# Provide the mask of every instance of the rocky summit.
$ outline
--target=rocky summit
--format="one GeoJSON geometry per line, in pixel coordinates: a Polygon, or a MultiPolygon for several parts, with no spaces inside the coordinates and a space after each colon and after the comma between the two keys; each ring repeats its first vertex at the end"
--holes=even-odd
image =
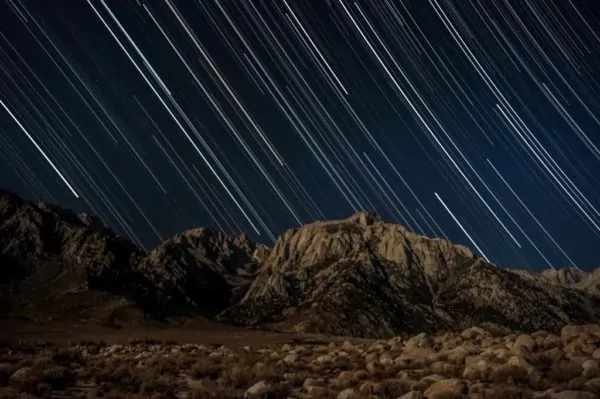
{"type": "Polygon", "coordinates": [[[539,275],[514,273],[484,261],[465,247],[440,239],[420,236],[399,225],[386,223],[373,213],[359,213],[345,220],[317,222],[285,232],[277,241],[242,300],[222,314],[243,324],[268,324],[284,330],[378,337],[390,336],[400,331],[418,332],[442,330],[459,330],[475,325],[485,325],[492,329],[507,330],[559,330],[563,325],[597,321],[600,316],[599,297],[578,285],[587,279],[582,271],[539,275]]]}
{"type": "Polygon", "coordinates": [[[146,253],[126,240],[115,235],[94,217],[77,214],[54,206],[26,201],[11,193],[2,190],[0,199],[0,316],[40,321],[67,319],[104,322],[120,325],[131,321],[152,320],[167,322],[184,318],[205,317],[225,323],[282,331],[382,338],[404,333],[459,331],[476,325],[498,332],[547,330],[555,333],[568,324],[600,323],[599,271],[587,274],[577,269],[567,269],[536,274],[500,268],[481,259],[467,248],[442,239],[420,236],[400,225],[385,222],[374,212],[361,212],[343,220],[315,222],[284,232],[271,248],[253,242],[244,235],[230,236],[212,229],[193,229],[174,236],[146,253]]]}

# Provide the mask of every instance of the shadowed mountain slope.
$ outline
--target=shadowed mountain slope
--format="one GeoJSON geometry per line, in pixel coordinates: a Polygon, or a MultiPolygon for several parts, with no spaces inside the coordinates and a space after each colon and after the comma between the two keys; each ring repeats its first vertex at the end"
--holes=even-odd
{"type": "Polygon", "coordinates": [[[25,201],[13,194],[0,191],[0,317],[24,317],[36,320],[73,318],[89,320],[127,321],[150,318],[163,320],[181,316],[218,316],[218,320],[249,326],[262,326],[281,330],[375,337],[389,336],[396,333],[444,330],[461,330],[473,325],[482,325],[501,330],[559,330],[562,325],[600,322],[600,297],[598,293],[598,271],[589,275],[574,268],[537,274],[521,271],[509,271],[483,261],[467,248],[442,239],[420,236],[397,224],[385,223],[374,213],[362,212],[343,220],[315,222],[283,233],[271,249],[252,242],[245,235],[229,236],[212,229],[194,229],[178,234],[146,253],[111,232],[97,219],[52,206],[25,201]]]}
{"type": "Polygon", "coordinates": [[[240,281],[229,281],[237,267],[251,267],[254,245],[242,236],[231,238],[213,230],[197,229],[176,235],[146,254],[124,239],[116,236],[96,219],[52,206],[25,201],[13,194],[2,190],[0,197],[0,314],[4,316],[23,317],[39,320],[51,318],[73,318],[109,320],[151,317],[161,319],[172,316],[203,314],[210,315],[222,310],[229,305],[235,291],[244,286],[240,281]]]}

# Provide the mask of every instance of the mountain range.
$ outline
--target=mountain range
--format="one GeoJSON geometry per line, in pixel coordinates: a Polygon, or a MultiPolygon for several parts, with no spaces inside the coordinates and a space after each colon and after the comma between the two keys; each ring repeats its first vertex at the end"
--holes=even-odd
{"type": "Polygon", "coordinates": [[[386,337],[401,333],[461,330],[476,325],[499,331],[557,331],[566,324],[600,323],[600,268],[588,274],[576,268],[543,271],[538,274],[522,270],[505,269],[483,260],[466,247],[438,238],[431,238],[416,234],[398,224],[386,223],[374,212],[360,212],[342,220],[319,221],[285,231],[271,248],[253,241],[243,234],[231,236],[210,228],[192,229],[176,235],[147,252],[111,232],[99,219],[51,205],[27,201],[8,191],[0,191],[0,317],[25,319],[32,321],[73,320],[114,324],[150,321],[164,323],[198,317],[214,319],[224,323],[276,330],[370,337],[386,337]]]}

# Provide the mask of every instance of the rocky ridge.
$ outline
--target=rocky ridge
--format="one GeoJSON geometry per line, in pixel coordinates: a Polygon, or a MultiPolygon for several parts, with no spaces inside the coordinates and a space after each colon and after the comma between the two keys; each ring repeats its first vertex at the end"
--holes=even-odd
{"type": "Polygon", "coordinates": [[[148,318],[164,320],[169,317],[188,315],[214,315],[230,304],[236,290],[243,289],[245,282],[233,279],[238,267],[250,273],[254,261],[251,255],[256,246],[243,236],[231,237],[210,229],[194,229],[172,237],[148,253],[144,253],[128,241],[115,235],[97,219],[45,204],[28,202],[9,192],[1,191],[0,196],[0,300],[0,315],[7,317],[23,317],[38,321],[65,318],[116,321],[142,320],[148,318]]]}
{"type": "Polygon", "coordinates": [[[286,231],[277,241],[242,300],[225,311],[224,315],[243,324],[270,324],[282,329],[296,331],[385,337],[399,331],[419,332],[446,329],[463,329],[473,325],[486,324],[493,329],[558,330],[565,324],[582,323],[600,318],[599,298],[577,287],[580,279],[551,279],[557,284],[548,284],[549,274],[521,276],[488,263],[474,255],[468,248],[440,239],[420,236],[399,225],[384,222],[373,213],[360,213],[344,220],[317,222],[286,231]]]}
{"type": "Polygon", "coordinates": [[[173,306],[185,304],[191,313],[198,313],[206,315],[213,315],[229,306],[243,295],[258,264],[254,255],[259,247],[242,234],[231,237],[213,229],[202,228],[189,230],[183,233],[177,234],[147,253],[137,264],[137,268],[152,281],[153,285],[158,288],[168,302],[173,302],[173,306]]]}
{"type": "Polygon", "coordinates": [[[116,236],[95,219],[48,205],[27,202],[8,192],[0,192],[0,264],[4,270],[0,282],[0,310],[3,316],[24,316],[38,321],[48,316],[116,320],[147,316],[164,320],[173,317],[202,315],[247,326],[269,327],[279,330],[355,336],[386,337],[402,332],[431,332],[443,330],[460,330],[480,324],[491,330],[557,331],[566,324],[600,322],[600,299],[597,288],[598,272],[589,276],[570,270],[538,275],[509,271],[483,261],[467,248],[442,239],[420,236],[399,225],[384,222],[375,212],[360,212],[344,220],[316,222],[284,232],[271,249],[252,242],[245,235],[229,236],[212,229],[193,229],[174,236],[146,254],[125,240],[116,236]]]}
{"type": "Polygon", "coordinates": [[[13,194],[0,191],[0,263],[2,270],[0,277],[0,301],[2,313],[6,316],[28,316],[32,318],[51,318],[61,314],[78,315],[85,318],[85,313],[91,312],[102,315],[132,308],[128,297],[135,294],[143,301],[142,291],[146,285],[144,276],[136,272],[131,265],[142,253],[128,241],[117,237],[93,218],[83,215],[77,215],[69,211],[45,204],[37,204],[25,201],[13,194]]]}

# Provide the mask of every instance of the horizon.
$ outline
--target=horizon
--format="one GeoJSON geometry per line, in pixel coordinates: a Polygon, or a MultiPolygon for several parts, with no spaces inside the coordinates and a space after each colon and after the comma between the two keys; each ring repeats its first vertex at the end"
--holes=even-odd
{"type": "MultiPolygon", "coordinates": [[[[261,245],[271,250],[284,233],[290,230],[301,228],[310,224],[322,222],[342,222],[362,213],[374,214],[379,217],[380,222],[384,224],[398,225],[409,232],[416,235],[425,237],[432,240],[444,240],[455,246],[461,246],[465,247],[481,259],[486,260],[480,257],[475,250],[467,244],[458,243],[450,241],[442,237],[423,235],[413,231],[401,224],[385,220],[376,211],[368,210],[362,210],[340,219],[326,219],[310,221],[300,226],[290,227],[285,230],[277,236],[274,242],[269,243],[248,239],[257,246],[261,245]]],[[[63,208],[55,204],[47,203],[42,204],[53,206],[65,211],[71,212],[75,216],[79,216],[83,214],[96,218],[113,234],[117,237],[125,239],[145,253],[149,253],[153,250],[158,248],[164,243],[176,235],[183,234],[189,231],[207,229],[216,231],[230,237],[236,237],[242,235],[248,238],[248,234],[242,231],[234,233],[228,233],[211,226],[198,226],[177,232],[147,249],[140,247],[127,236],[120,235],[109,226],[105,222],[100,216],[92,214],[83,213],[79,213],[72,209],[68,208],[63,208]]],[[[577,266],[555,266],[551,268],[537,270],[531,270],[524,266],[512,265],[501,265],[491,262],[487,262],[504,269],[514,269],[527,271],[538,274],[552,270],[557,271],[574,269],[582,271],[591,276],[595,271],[600,269],[600,265],[592,267],[588,270],[577,266]]],[[[0,196],[4,193],[16,196],[22,200],[28,202],[36,203],[35,201],[21,196],[7,189],[0,188],[0,196]]]]}

